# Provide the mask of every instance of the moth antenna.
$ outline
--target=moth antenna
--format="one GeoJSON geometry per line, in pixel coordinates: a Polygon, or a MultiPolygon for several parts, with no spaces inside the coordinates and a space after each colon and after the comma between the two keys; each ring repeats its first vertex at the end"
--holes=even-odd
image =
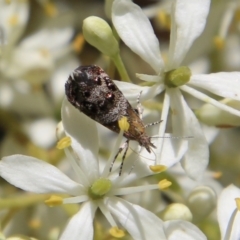
{"type": "Polygon", "coordinates": [[[195,137],[193,136],[153,136],[149,138],[152,138],[150,139],[155,138],[164,138],[179,139],[191,139],[195,137]]]}
{"type": "Polygon", "coordinates": [[[158,121],[146,124],[144,127],[146,128],[150,127],[154,125],[160,124],[163,120],[159,120],[161,121],[158,121]]]}
{"type": "Polygon", "coordinates": [[[141,104],[140,99],[142,92],[141,90],[137,98],[137,111],[140,118],[142,120],[143,109],[141,104]]]}

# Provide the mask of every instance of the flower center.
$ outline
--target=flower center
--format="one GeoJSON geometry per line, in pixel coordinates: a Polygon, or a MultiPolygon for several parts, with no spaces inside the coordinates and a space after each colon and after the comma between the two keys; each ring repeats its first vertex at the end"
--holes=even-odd
{"type": "Polygon", "coordinates": [[[165,85],[169,87],[169,88],[173,88],[181,86],[187,83],[190,79],[191,75],[191,71],[188,67],[184,66],[182,66],[178,68],[167,72],[165,73],[165,77],[164,81],[165,85]]]}
{"type": "Polygon", "coordinates": [[[109,179],[105,178],[101,178],[97,180],[96,180],[89,189],[88,193],[91,198],[95,200],[101,198],[107,193],[111,190],[112,184],[112,183],[109,179]]]}

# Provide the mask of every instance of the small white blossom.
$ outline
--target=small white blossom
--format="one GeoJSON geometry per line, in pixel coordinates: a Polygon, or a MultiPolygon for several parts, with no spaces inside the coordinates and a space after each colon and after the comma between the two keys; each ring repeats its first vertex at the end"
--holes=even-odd
{"type": "MultiPolygon", "coordinates": [[[[165,91],[161,118],[163,121],[160,125],[158,135],[163,136],[165,131],[168,113],[170,108],[172,112],[172,127],[174,135],[181,136],[194,136],[189,142],[188,150],[181,163],[189,176],[194,179],[201,179],[203,173],[208,163],[209,154],[208,145],[200,125],[196,117],[188,105],[183,96],[181,91],[185,92],[201,100],[212,104],[230,113],[240,116],[240,112],[219,102],[199,90],[206,90],[220,96],[240,100],[240,72],[227,73],[227,72],[208,74],[192,74],[189,68],[180,65],[193,42],[202,32],[204,28],[210,5],[210,0],[199,0],[195,1],[181,0],[177,0],[173,1],[171,12],[172,22],[169,51],[168,60],[166,65],[161,56],[158,40],[154,33],[150,22],[139,7],[129,0],[115,0],[113,4],[112,13],[112,17],[113,23],[119,35],[126,45],[150,65],[155,70],[156,75],[137,74],[138,78],[152,83],[153,87],[141,87],[133,84],[122,82],[116,83],[124,93],[126,97],[130,100],[136,99],[137,94],[142,91],[142,99],[147,100],[165,91]],[[176,83],[170,86],[168,82],[168,76],[174,72],[180,74],[175,77],[176,83]],[[182,81],[181,77],[185,75],[185,79],[182,81]]],[[[158,151],[156,163],[161,164],[163,160],[161,153],[163,139],[159,139],[158,147],[158,151]]]]}

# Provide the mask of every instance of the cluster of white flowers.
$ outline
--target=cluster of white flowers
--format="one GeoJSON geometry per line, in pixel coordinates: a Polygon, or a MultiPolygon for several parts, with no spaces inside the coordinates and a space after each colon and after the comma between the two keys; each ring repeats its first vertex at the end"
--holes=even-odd
{"type": "MultiPolygon", "coordinates": [[[[227,181],[229,186],[225,187],[216,180],[221,174],[207,169],[209,162],[209,145],[220,131],[220,127],[238,127],[240,122],[240,67],[233,72],[211,72],[205,68],[200,74],[199,55],[194,58],[195,62],[190,65],[191,54],[201,49],[203,56],[207,51],[209,41],[213,36],[206,31],[211,23],[211,15],[217,11],[216,2],[209,0],[173,0],[144,10],[130,0],[105,1],[107,14],[111,18],[115,33],[105,20],[95,16],[88,17],[82,22],[84,39],[113,61],[123,81],[114,81],[131,104],[135,104],[141,91],[141,102],[146,103],[145,118],[162,120],[161,124],[153,126],[154,136],[152,141],[156,147],[151,155],[145,149],[129,151],[124,162],[121,176],[119,176],[119,165],[114,166],[113,171],[108,170],[123,140],[123,128],[112,145],[109,134],[101,136],[96,122],[77,110],[65,98],[61,107],[61,122],[57,128],[58,148],[64,150],[66,157],[63,161],[71,170],[62,167],[63,171],[49,163],[32,156],[18,154],[3,156],[11,152],[12,145],[5,143],[8,147],[1,155],[0,168],[0,176],[15,187],[37,194],[25,199],[16,201],[0,201],[0,208],[23,207],[43,201],[38,194],[44,194],[45,203],[49,206],[61,207],[81,205],[63,229],[58,228],[56,235],[40,234],[36,237],[66,240],[83,240],[119,238],[140,240],[157,239],[205,240],[210,236],[216,239],[231,240],[240,240],[240,190],[234,181],[227,181]],[[134,73],[143,84],[130,83],[130,79],[120,55],[120,40],[136,55],[152,74],[134,73]],[[171,20],[169,48],[160,51],[160,43],[147,16],[155,16],[161,12],[168,13],[171,20]],[[152,110],[150,105],[156,103],[159,109],[159,99],[163,99],[160,111],[152,110]],[[102,146],[111,151],[109,158],[103,152],[102,146]],[[211,225],[212,232],[206,229],[210,221],[216,223],[211,225]],[[117,40],[116,33],[121,39],[117,40]],[[96,212],[99,208],[101,215],[96,212]],[[199,37],[201,43],[196,42],[199,37]],[[166,132],[170,129],[171,134],[166,132]]],[[[44,28],[18,42],[27,25],[30,11],[30,3],[26,0],[6,1],[0,0],[0,18],[4,24],[0,29],[2,43],[0,65],[0,107],[6,111],[10,110],[22,118],[36,114],[41,116],[40,120],[24,119],[22,125],[26,134],[35,145],[48,149],[53,145],[56,122],[51,110],[58,107],[59,99],[63,97],[64,82],[71,71],[79,65],[71,44],[74,33],[74,29],[69,22],[64,28],[44,28]],[[52,96],[52,105],[49,105],[43,85],[47,85],[52,96]]],[[[230,4],[221,3],[221,8],[225,13],[219,28],[219,37],[215,39],[216,45],[228,38],[226,32],[239,4],[234,0],[230,4]]],[[[0,233],[1,239],[7,239],[2,235],[25,234],[27,232],[16,231],[14,220],[4,229],[6,220],[11,213],[1,215],[0,233]]],[[[40,4],[50,11],[55,6],[47,1],[39,1],[40,4]]],[[[234,147],[235,151],[240,155],[238,147],[234,147]]],[[[229,151],[227,160],[233,156],[229,151]]],[[[0,194],[4,194],[5,190],[0,188],[0,194]]],[[[127,66],[131,70],[131,60],[127,66]]]]}

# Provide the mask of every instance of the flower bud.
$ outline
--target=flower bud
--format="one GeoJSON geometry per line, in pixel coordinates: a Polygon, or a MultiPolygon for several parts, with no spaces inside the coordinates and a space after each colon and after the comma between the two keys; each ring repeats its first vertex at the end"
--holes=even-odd
{"type": "Polygon", "coordinates": [[[170,204],[161,214],[160,216],[164,221],[180,219],[182,220],[191,221],[192,219],[192,214],[188,207],[183,204],[179,203],[173,203],[175,204],[170,204]]]}
{"type": "Polygon", "coordinates": [[[215,193],[210,187],[206,186],[202,186],[194,189],[191,193],[188,198],[188,205],[190,209],[193,214],[194,218],[195,221],[199,221],[209,215],[216,205],[216,195],[215,193]]]}
{"type": "Polygon", "coordinates": [[[113,35],[112,29],[110,27],[107,22],[100,18],[98,17],[93,16],[86,18],[83,22],[83,34],[86,41],[95,47],[104,54],[110,57],[113,57],[117,55],[119,51],[119,47],[117,41],[113,35]]]}
{"type": "MultiPolygon", "coordinates": [[[[199,109],[195,112],[199,120],[205,124],[210,125],[208,126],[227,127],[233,127],[240,126],[240,118],[237,116],[229,113],[219,108],[212,105],[213,104],[206,103],[208,104],[205,104],[199,109]]],[[[225,99],[220,101],[220,102],[238,110],[240,110],[240,102],[236,100],[229,99],[225,99]]]]}

